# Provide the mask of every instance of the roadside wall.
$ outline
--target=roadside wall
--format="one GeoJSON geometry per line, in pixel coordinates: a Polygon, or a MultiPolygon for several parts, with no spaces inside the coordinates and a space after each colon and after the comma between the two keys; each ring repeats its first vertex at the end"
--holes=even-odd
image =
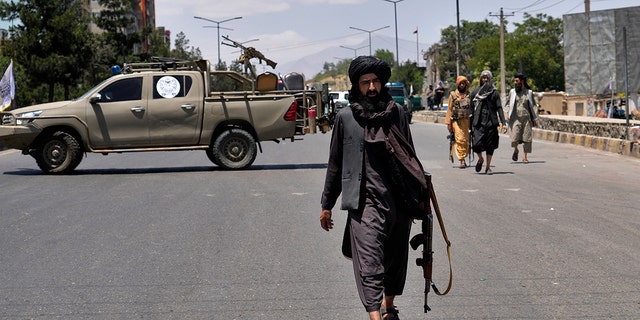
{"type": "MultiPolygon", "coordinates": [[[[566,143],[618,154],[640,158],[640,143],[638,136],[640,129],[640,121],[635,120],[630,122],[632,140],[626,139],[627,135],[626,119],[614,119],[570,116],[540,115],[539,120],[538,127],[534,129],[534,139],[560,143],[566,143]]],[[[413,113],[413,119],[419,121],[438,123],[444,124],[445,116],[445,111],[420,111],[413,113]]]]}

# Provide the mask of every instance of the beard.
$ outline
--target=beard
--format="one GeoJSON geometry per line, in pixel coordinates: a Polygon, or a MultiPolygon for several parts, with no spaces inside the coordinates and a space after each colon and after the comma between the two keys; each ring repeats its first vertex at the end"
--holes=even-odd
{"type": "Polygon", "coordinates": [[[515,89],[517,93],[518,91],[518,93],[523,91],[523,87],[521,84],[519,87],[518,85],[515,89]]]}
{"type": "Polygon", "coordinates": [[[386,108],[386,104],[383,100],[380,92],[376,90],[368,90],[364,96],[361,102],[364,108],[371,112],[376,112],[384,110],[386,108]]]}

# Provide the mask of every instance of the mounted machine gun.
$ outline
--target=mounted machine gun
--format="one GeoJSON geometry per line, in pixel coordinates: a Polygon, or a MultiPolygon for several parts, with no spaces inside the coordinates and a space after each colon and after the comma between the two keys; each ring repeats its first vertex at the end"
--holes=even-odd
{"type": "Polygon", "coordinates": [[[224,39],[230,42],[230,43],[221,42],[223,43],[221,44],[241,49],[241,54],[238,61],[244,65],[245,71],[250,70],[254,80],[257,76],[254,67],[250,64],[250,59],[257,58],[261,64],[263,60],[275,70],[277,63],[265,57],[261,52],[256,49],[252,47],[245,47],[240,43],[232,40],[227,36],[223,36],[223,40],[224,39]]]}

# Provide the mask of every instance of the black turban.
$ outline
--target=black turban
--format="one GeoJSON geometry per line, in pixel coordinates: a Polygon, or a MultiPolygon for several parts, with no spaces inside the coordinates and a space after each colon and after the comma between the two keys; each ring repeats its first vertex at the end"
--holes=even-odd
{"type": "Polygon", "coordinates": [[[363,74],[373,73],[377,75],[383,85],[387,83],[391,75],[391,70],[389,65],[385,62],[381,60],[371,56],[359,56],[352,61],[349,68],[349,78],[352,84],[353,85],[357,86],[360,78],[363,74]]]}
{"type": "Polygon", "coordinates": [[[514,78],[517,78],[521,80],[522,81],[526,81],[527,78],[526,77],[523,73],[516,73],[514,76],[514,78]]]}

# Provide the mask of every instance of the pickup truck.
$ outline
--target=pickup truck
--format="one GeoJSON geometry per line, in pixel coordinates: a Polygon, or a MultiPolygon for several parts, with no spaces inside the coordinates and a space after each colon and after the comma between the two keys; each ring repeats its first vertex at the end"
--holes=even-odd
{"type": "Polygon", "coordinates": [[[204,150],[210,161],[224,169],[243,169],[253,165],[261,141],[295,140],[296,124],[299,120],[297,99],[293,94],[285,92],[274,93],[257,92],[251,87],[239,92],[229,91],[214,91],[214,82],[222,78],[211,71],[209,61],[201,60],[196,62],[182,61],[124,64],[123,71],[116,73],[75,100],[56,102],[31,106],[0,113],[0,143],[9,148],[22,150],[23,154],[34,157],[39,168],[46,174],[67,174],[72,172],[80,163],[85,152],[104,154],[130,152],[188,150],[204,150]]]}

